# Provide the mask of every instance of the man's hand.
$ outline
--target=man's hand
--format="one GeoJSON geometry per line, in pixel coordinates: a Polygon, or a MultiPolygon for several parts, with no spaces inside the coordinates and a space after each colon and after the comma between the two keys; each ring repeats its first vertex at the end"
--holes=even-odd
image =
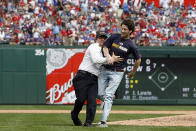
{"type": "Polygon", "coordinates": [[[108,57],[106,57],[108,64],[112,64],[111,65],[115,62],[112,61],[114,61],[112,57],[110,56],[108,57]]]}
{"type": "Polygon", "coordinates": [[[115,61],[116,62],[119,63],[125,59],[121,58],[119,57],[121,56],[116,56],[113,52],[112,57],[111,56],[107,57],[107,60],[108,64],[113,65],[115,61]]]}
{"type": "Polygon", "coordinates": [[[113,58],[110,56],[109,51],[107,47],[104,47],[103,50],[105,57],[106,55],[107,63],[111,65],[115,62],[114,61],[113,58]]]}
{"type": "Polygon", "coordinates": [[[112,55],[113,63],[115,62],[119,63],[125,59],[121,58],[119,57],[121,56],[116,56],[114,53],[114,51],[112,55]]]}

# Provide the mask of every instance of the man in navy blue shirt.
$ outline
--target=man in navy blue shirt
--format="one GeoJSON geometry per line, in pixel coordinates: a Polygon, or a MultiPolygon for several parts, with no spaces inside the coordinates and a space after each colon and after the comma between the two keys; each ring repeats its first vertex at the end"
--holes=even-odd
{"type": "Polygon", "coordinates": [[[103,112],[102,113],[101,120],[98,124],[97,126],[100,127],[107,127],[107,126],[106,122],[108,117],[111,110],[113,99],[116,91],[121,81],[122,80],[126,65],[126,61],[131,53],[136,61],[133,69],[128,75],[129,78],[133,78],[141,62],[141,56],[136,45],[135,44],[130,38],[131,33],[135,32],[134,31],[134,23],[133,21],[129,19],[125,19],[121,24],[121,33],[119,34],[114,34],[112,35],[105,41],[103,51],[106,58],[109,64],[104,66],[98,79],[98,95],[102,101],[102,108],[103,112]],[[119,56],[124,59],[122,62],[113,62],[111,57],[113,53],[118,56],[119,56]]]}

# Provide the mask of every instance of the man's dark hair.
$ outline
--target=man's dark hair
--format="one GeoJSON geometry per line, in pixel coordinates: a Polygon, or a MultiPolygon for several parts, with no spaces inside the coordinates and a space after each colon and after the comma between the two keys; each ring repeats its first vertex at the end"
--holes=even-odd
{"type": "Polygon", "coordinates": [[[131,30],[133,33],[135,29],[134,21],[130,19],[126,19],[122,21],[124,22],[121,23],[121,27],[123,25],[126,25],[130,31],[131,30]]]}
{"type": "Polygon", "coordinates": [[[97,31],[96,34],[96,38],[103,38],[107,39],[107,34],[105,32],[101,31],[102,32],[97,31]]]}

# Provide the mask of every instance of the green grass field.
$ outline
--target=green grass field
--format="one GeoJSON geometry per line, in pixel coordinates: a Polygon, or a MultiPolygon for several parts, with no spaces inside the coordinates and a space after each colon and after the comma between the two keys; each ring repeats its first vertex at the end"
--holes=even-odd
{"type": "MultiPolygon", "coordinates": [[[[196,127],[166,127],[144,126],[133,126],[111,125],[110,124],[108,128],[98,128],[94,125],[91,127],[77,127],[73,126],[73,124],[70,118],[70,114],[0,114],[0,131],[101,131],[155,131],[196,131],[196,127]]],[[[194,106],[113,106],[112,110],[138,110],[145,111],[152,110],[161,111],[165,110],[174,111],[196,111],[196,107],[194,106]]],[[[0,105],[0,110],[12,110],[16,109],[17,110],[25,110],[23,109],[30,110],[66,110],[71,110],[74,106],[62,105],[21,105],[17,105],[13,106],[9,105],[0,105]]],[[[172,114],[119,114],[111,114],[109,118],[109,121],[125,120],[132,119],[150,118],[154,117],[167,116],[174,115],[172,114]]],[[[97,123],[99,120],[101,116],[101,114],[96,114],[95,121],[93,122],[97,123]]],[[[80,114],[79,118],[80,117],[83,122],[85,119],[85,114],[80,114]]],[[[85,106],[83,109],[85,110],[85,106]]]]}

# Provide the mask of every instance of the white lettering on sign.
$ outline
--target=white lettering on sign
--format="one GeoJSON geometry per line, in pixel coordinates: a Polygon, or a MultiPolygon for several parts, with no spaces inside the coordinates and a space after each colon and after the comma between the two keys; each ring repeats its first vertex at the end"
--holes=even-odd
{"type": "Polygon", "coordinates": [[[190,90],[190,88],[182,88],[183,92],[189,92],[190,90]]]}
{"type": "Polygon", "coordinates": [[[151,97],[152,93],[151,91],[139,91],[138,89],[137,94],[138,95],[150,95],[151,97]]]}
{"type": "Polygon", "coordinates": [[[156,96],[139,96],[139,100],[158,100],[158,97],[156,96]]]}
{"type": "Polygon", "coordinates": [[[127,59],[127,64],[131,64],[134,65],[136,60],[132,59],[127,59]]]}
{"type": "MultiPolygon", "coordinates": [[[[132,71],[134,66],[127,66],[127,70],[128,72],[132,71]]],[[[139,66],[137,69],[137,72],[142,72],[143,70],[143,66],[139,66]]]]}
{"type": "MultiPolygon", "coordinates": [[[[137,72],[144,72],[142,71],[147,72],[152,72],[154,68],[155,69],[157,67],[157,63],[153,63],[151,59],[147,59],[142,63],[140,63],[142,64],[138,67],[137,72]]],[[[127,59],[127,64],[126,71],[130,72],[131,71],[132,71],[134,66],[136,62],[136,60],[134,59],[127,59]]],[[[166,66],[164,64],[163,63],[162,67],[166,66]]]]}
{"type": "Polygon", "coordinates": [[[45,55],[44,50],[45,49],[35,49],[35,56],[44,56],[45,55]]]}
{"type": "Polygon", "coordinates": [[[188,97],[188,93],[184,93],[183,92],[182,97],[188,97]]]}
{"type": "Polygon", "coordinates": [[[153,64],[153,68],[156,68],[156,65],[158,64],[154,63],[153,64]]]}
{"type": "Polygon", "coordinates": [[[150,59],[146,59],[146,63],[148,66],[151,62],[150,61],[150,59]]]}
{"type": "Polygon", "coordinates": [[[130,100],[130,96],[123,96],[123,100],[130,100]]]}
{"type": "Polygon", "coordinates": [[[151,67],[150,66],[146,66],[146,72],[150,72],[151,71],[151,67]]]}
{"type": "Polygon", "coordinates": [[[69,82],[65,82],[64,85],[60,86],[60,84],[56,83],[58,84],[54,84],[54,85],[51,89],[46,92],[49,93],[49,97],[48,95],[47,99],[50,99],[50,104],[54,104],[54,102],[58,100],[62,95],[64,93],[70,88],[73,86],[73,81],[72,83],[74,76],[74,72],[71,73],[71,78],[67,81],[69,82]]]}
{"type": "Polygon", "coordinates": [[[76,99],[75,92],[76,91],[71,91],[73,92],[66,92],[64,95],[63,100],[62,98],[62,103],[66,104],[67,103],[74,103],[76,99]]]}

